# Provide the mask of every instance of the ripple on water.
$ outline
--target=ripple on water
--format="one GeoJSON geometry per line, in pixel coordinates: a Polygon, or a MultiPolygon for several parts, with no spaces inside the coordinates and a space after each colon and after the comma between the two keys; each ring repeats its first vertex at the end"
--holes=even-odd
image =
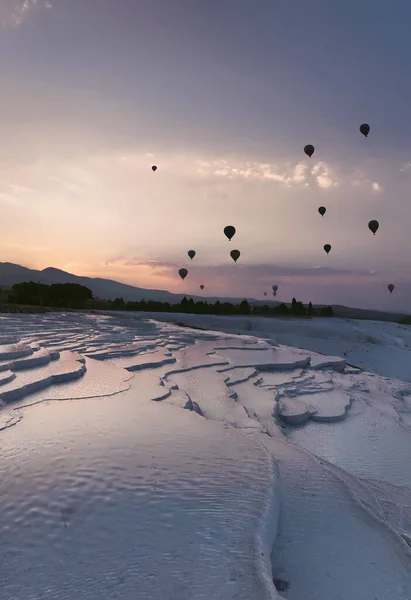
{"type": "Polygon", "coordinates": [[[217,597],[245,599],[266,597],[259,580],[255,552],[255,534],[263,505],[270,471],[266,453],[248,437],[168,405],[135,400],[145,393],[138,373],[132,383],[132,388],[116,398],[98,398],[77,402],[38,404],[28,409],[19,425],[2,432],[2,457],[0,475],[3,490],[0,517],[2,540],[0,547],[2,600],[94,598],[175,598],[184,599],[217,597]]]}
{"type": "Polygon", "coordinates": [[[87,369],[82,378],[77,380],[55,385],[30,396],[22,400],[23,401],[15,406],[28,405],[46,400],[54,400],[81,399],[100,396],[110,396],[129,389],[130,385],[130,380],[134,377],[131,373],[109,362],[103,364],[98,360],[87,358],[86,363],[87,369]]]}
{"type": "MultiPolygon", "coordinates": [[[[409,458],[411,450],[410,431],[400,425],[400,416],[398,412],[403,403],[394,397],[396,389],[402,387],[403,383],[365,374],[354,375],[358,386],[350,391],[353,401],[348,417],[344,422],[325,425],[309,421],[305,427],[289,431],[288,439],[356,476],[381,480],[397,485],[407,485],[411,490],[411,469],[409,458]],[[349,415],[354,411],[351,419],[349,415]]],[[[341,385],[342,376],[335,376],[336,383],[341,385]]]]}
{"type": "MultiPolygon", "coordinates": [[[[117,318],[67,314],[2,319],[1,340],[40,357],[47,354],[40,348],[77,350],[101,359],[110,357],[125,366],[145,367],[133,376],[112,363],[88,359],[84,379],[31,395],[30,402],[42,402],[23,410],[3,412],[0,522],[1,599],[12,600],[143,598],[179,599],[216,598],[247,600],[271,597],[261,578],[262,543],[261,512],[274,516],[278,502],[275,472],[262,448],[263,443],[279,461],[284,487],[283,515],[273,560],[276,576],[292,581],[285,597],[296,600],[321,590],[322,598],[355,597],[356,591],[366,600],[395,589],[398,598],[410,598],[409,562],[402,545],[393,544],[392,533],[368,518],[350,493],[406,536],[411,522],[411,502],[409,488],[352,477],[286,442],[272,419],[277,400],[286,396],[318,403],[317,411],[330,408],[328,389],[349,387],[357,395],[345,423],[309,425],[289,434],[288,439],[319,430],[321,435],[310,436],[314,451],[352,472],[370,477],[390,472],[390,481],[409,476],[407,439],[398,435],[400,422],[406,427],[409,407],[407,397],[387,404],[386,396],[393,399],[388,383],[379,378],[373,387],[368,376],[335,373],[335,359],[309,357],[312,353],[283,347],[269,348],[262,340],[189,330],[122,313],[117,318]],[[47,399],[85,398],[82,402],[46,403],[47,399]],[[275,497],[267,504],[267,483],[275,497]],[[191,411],[199,409],[205,417],[219,422],[207,421],[191,411]],[[319,372],[310,368],[333,367],[333,371],[319,372]],[[395,452],[401,467],[391,468],[395,452]],[[175,356],[176,365],[164,365],[175,356]],[[385,458],[372,451],[379,447],[385,458]],[[149,401],[168,398],[163,404],[149,401]],[[255,370],[266,371],[255,378],[255,370]],[[318,514],[324,527],[318,527],[318,514]]],[[[61,359],[54,364],[18,374],[17,379],[30,381],[65,364],[61,359]]],[[[9,375],[4,360],[3,384],[9,375]]]]}

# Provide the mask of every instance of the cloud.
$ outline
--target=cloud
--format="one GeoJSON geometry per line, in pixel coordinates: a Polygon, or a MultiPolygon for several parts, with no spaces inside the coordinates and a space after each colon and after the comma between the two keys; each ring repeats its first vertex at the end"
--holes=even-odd
{"type": "Polygon", "coordinates": [[[314,176],[318,186],[321,188],[326,189],[337,186],[338,182],[333,179],[330,168],[328,164],[324,162],[318,162],[314,167],[310,173],[314,176]]]}
{"type": "Polygon", "coordinates": [[[31,193],[33,190],[30,188],[26,186],[23,186],[19,184],[9,184],[9,188],[12,193],[19,194],[31,193]]]}
{"type": "Polygon", "coordinates": [[[32,13],[37,10],[49,10],[53,8],[53,3],[49,0],[2,0],[0,6],[0,22],[2,27],[7,28],[15,28],[20,26],[28,17],[32,13]]]}
{"type": "Polygon", "coordinates": [[[306,175],[308,168],[305,164],[298,163],[294,168],[293,175],[293,181],[298,183],[299,182],[305,182],[306,180],[306,175]]]}
{"type": "Polygon", "coordinates": [[[315,164],[311,171],[305,163],[298,163],[293,165],[285,164],[281,166],[274,164],[248,161],[240,162],[230,161],[225,159],[210,161],[197,161],[198,173],[204,176],[218,176],[225,177],[229,179],[239,178],[243,178],[250,181],[255,180],[277,182],[288,187],[298,184],[308,186],[312,183],[323,189],[327,189],[339,185],[336,176],[328,163],[322,161],[315,164]]]}
{"type": "Polygon", "coordinates": [[[267,163],[248,161],[233,161],[225,159],[219,159],[210,161],[200,160],[197,161],[198,173],[205,176],[216,176],[225,177],[230,179],[241,178],[251,181],[256,180],[276,182],[289,186],[293,184],[306,184],[309,176],[308,166],[303,163],[298,163],[294,165],[287,164],[282,166],[267,163]]]}
{"type": "Polygon", "coordinates": [[[354,179],[351,180],[351,186],[361,186],[366,185],[367,187],[371,187],[372,191],[376,192],[380,192],[382,189],[381,184],[366,177],[360,169],[356,169],[354,175],[354,179]]]}
{"type": "MultiPolygon", "coordinates": [[[[282,266],[265,263],[251,264],[245,264],[236,263],[235,268],[240,279],[247,277],[252,277],[265,280],[269,283],[273,278],[290,277],[318,277],[326,278],[338,276],[339,277],[362,277],[378,273],[375,271],[371,271],[364,269],[352,269],[321,267],[319,264],[312,267],[294,266],[282,266]]],[[[152,259],[150,260],[143,260],[136,258],[117,257],[109,260],[104,264],[131,268],[144,266],[154,271],[161,270],[157,274],[161,276],[166,275],[179,269],[183,263],[187,265],[188,270],[192,269],[196,277],[198,273],[211,277],[232,276],[234,272],[231,265],[224,264],[202,265],[192,262],[188,259],[181,262],[168,261],[152,259]]]]}
{"type": "Polygon", "coordinates": [[[17,206],[24,206],[25,203],[29,195],[32,194],[33,190],[26,186],[18,184],[6,184],[0,185],[0,204],[5,203],[17,206]]]}
{"type": "MultiPolygon", "coordinates": [[[[4,234],[0,242],[0,251],[6,260],[23,264],[32,261],[30,246],[40,240],[54,251],[35,254],[36,267],[54,266],[61,267],[70,263],[79,264],[78,270],[85,272],[87,260],[89,274],[122,281],[142,287],[196,293],[200,284],[206,285],[208,294],[250,296],[270,290],[274,283],[281,284],[285,298],[294,296],[313,300],[320,284],[330,289],[327,296],[337,298],[335,288],[361,287],[382,277],[368,274],[377,267],[389,272],[388,283],[393,277],[393,272],[406,271],[407,231],[394,234],[405,248],[399,258],[390,249],[390,238],[377,238],[377,248],[367,236],[369,196],[377,197],[369,184],[363,188],[351,188],[351,173],[328,163],[283,162],[281,167],[250,158],[243,161],[225,157],[219,161],[198,153],[168,153],[155,146],[100,148],[98,154],[87,146],[76,153],[55,152],[51,139],[46,152],[19,164],[17,159],[3,162],[0,201],[4,234]],[[241,259],[236,265],[229,256],[230,245],[223,234],[223,226],[233,223],[237,229],[234,245],[242,251],[241,259]],[[327,219],[318,219],[319,193],[327,195],[331,190],[332,197],[327,205],[327,219]],[[252,174],[236,174],[232,178],[216,175],[212,171],[223,169],[249,169],[252,174]],[[159,169],[153,174],[147,151],[154,151],[159,169]],[[182,282],[176,271],[183,266],[189,268],[189,277],[182,282]],[[23,239],[27,250],[10,248],[15,239],[23,239]],[[332,244],[333,252],[327,257],[322,248],[324,241],[332,244]],[[198,253],[192,262],[186,253],[192,246],[198,253]],[[329,180],[340,185],[322,189],[318,185],[329,185],[329,180]],[[198,173],[199,163],[207,174],[198,173]]],[[[380,179],[369,172],[370,182],[380,179]]],[[[385,205],[379,215],[383,221],[385,205]]]]}
{"type": "MultiPolygon", "coordinates": [[[[169,269],[173,268],[177,268],[177,264],[169,261],[151,260],[146,261],[140,260],[131,260],[127,260],[121,263],[124,267],[132,267],[145,266],[153,270],[161,268],[169,269]]],[[[110,264],[115,264],[119,261],[111,261],[110,264]]]]}
{"type": "MultiPolygon", "coordinates": [[[[262,263],[250,265],[234,264],[201,265],[184,261],[184,265],[188,270],[188,276],[183,282],[177,274],[182,263],[157,260],[143,261],[138,258],[117,257],[111,264],[110,277],[119,281],[134,284],[137,279],[139,287],[164,290],[189,295],[204,294],[209,297],[243,298],[245,297],[272,300],[272,285],[277,284],[279,288],[276,300],[290,302],[293,296],[306,302],[310,301],[322,304],[344,304],[350,306],[357,306],[359,297],[362,305],[373,308],[380,303],[387,302],[386,293],[387,282],[389,278],[386,273],[364,269],[342,269],[316,266],[306,267],[299,265],[284,266],[262,263]],[[200,283],[205,285],[204,293],[199,291],[200,283]],[[268,292],[268,296],[264,297],[262,292],[268,292]]],[[[395,283],[399,284],[401,278],[397,278],[395,283]]]]}

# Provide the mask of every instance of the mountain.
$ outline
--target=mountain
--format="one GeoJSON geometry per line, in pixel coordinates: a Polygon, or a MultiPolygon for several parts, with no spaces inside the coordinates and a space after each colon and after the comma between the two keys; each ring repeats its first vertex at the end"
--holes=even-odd
{"type": "Polygon", "coordinates": [[[400,313],[379,311],[380,310],[365,309],[348,307],[340,305],[332,305],[335,317],[355,319],[360,319],[380,321],[387,321],[396,322],[408,315],[400,313]]]}
{"type": "MultiPolygon", "coordinates": [[[[49,285],[56,283],[77,283],[85,286],[92,290],[94,297],[113,300],[117,297],[121,297],[126,301],[138,301],[142,299],[173,303],[180,302],[186,294],[176,294],[163,290],[151,290],[122,283],[109,279],[85,277],[79,276],[51,267],[41,270],[34,270],[12,263],[0,262],[0,287],[11,287],[17,283],[33,281],[49,285]]],[[[206,297],[190,295],[195,301],[204,300],[211,302],[219,300],[223,302],[239,303],[243,298],[206,297]]],[[[258,300],[251,298],[246,298],[251,304],[263,304],[278,305],[280,302],[258,300]]]]}
{"type": "MultiPolygon", "coordinates": [[[[103,299],[114,299],[121,296],[125,301],[140,301],[141,299],[168,302],[172,304],[180,302],[185,295],[191,297],[196,301],[205,300],[212,302],[218,301],[239,304],[243,298],[206,297],[186,294],[176,294],[163,290],[152,290],[138,287],[103,278],[82,277],[51,267],[41,270],[34,270],[16,264],[5,262],[0,262],[0,287],[11,287],[16,283],[34,281],[49,285],[56,283],[77,283],[91,289],[95,297],[103,299]]],[[[332,305],[335,316],[343,318],[360,319],[396,322],[407,315],[373,310],[347,307],[339,305],[332,305]]],[[[251,298],[246,298],[250,303],[258,305],[267,304],[274,306],[279,305],[280,302],[269,300],[259,300],[251,298]]],[[[320,308],[325,305],[314,305],[315,308],[320,308]]]]}

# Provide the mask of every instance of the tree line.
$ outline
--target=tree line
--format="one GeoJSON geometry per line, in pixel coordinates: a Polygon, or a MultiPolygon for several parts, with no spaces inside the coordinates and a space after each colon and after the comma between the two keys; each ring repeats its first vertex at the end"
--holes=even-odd
{"type": "Polygon", "coordinates": [[[12,286],[12,293],[9,297],[9,302],[17,304],[22,304],[34,306],[56,307],[69,308],[84,309],[93,298],[92,291],[87,287],[75,283],[57,284],[47,285],[30,281],[16,284],[12,286]]]}
{"type": "Polygon", "coordinates": [[[218,301],[211,303],[202,300],[196,302],[191,298],[184,297],[180,303],[172,304],[168,302],[163,302],[150,300],[148,301],[142,300],[138,302],[125,302],[123,298],[119,297],[112,301],[107,302],[105,308],[112,310],[138,311],[155,312],[167,312],[201,314],[222,315],[244,315],[267,316],[319,316],[328,317],[333,316],[333,310],[331,306],[323,307],[319,309],[315,309],[310,301],[307,306],[293,298],[290,307],[283,303],[276,306],[271,306],[267,304],[261,305],[252,305],[245,299],[239,304],[218,301]]]}
{"type": "Polygon", "coordinates": [[[276,306],[265,305],[252,305],[245,299],[239,304],[217,301],[213,303],[202,300],[196,302],[191,298],[184,297],[179,303],[173,303],[150,300],[133,301],[125,302],[121,296],[113,300],[94,299],[92,291],[85,286],[73,283],[47,285],[31,281],[13,285],[12,293],[9,297],[9,302],[34,306],[81,309],[90,308],[106,310],[148,312],[166,312],[200,314],[221,315],[288,316],[310,317],[315,316],[329,317],[334,315],[331,305],[315,310],[311,302],[306,305],[293,298],[290,306],[283,303],[276,306]]]}

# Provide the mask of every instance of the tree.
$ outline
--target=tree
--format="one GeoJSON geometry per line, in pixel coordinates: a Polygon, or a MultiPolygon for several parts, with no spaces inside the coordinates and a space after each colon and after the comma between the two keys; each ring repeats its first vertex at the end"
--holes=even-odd
{"type": "Polygon", "coordinates": [[[263,305],[261,308],[261,314],[265,314],[265,315],[269,314],[270,310],[270,307],[267,305],[263,305]]]}
{"type": "Polygon", "coordinates": [[[121,297],[117,297],[114,301],[112,306],[113,310],[123,310],[124,308],[125,303],[123,298],[121,297]]]}
{"type": "Polygon", "coordinates": [[[73,283],[69,283],[65,284],[52,284],[49,288],[50,299],[53,301],[53,305],[71,308],[84,308],[87,301],[93,299],[93,295],[90,289],[79,284],[73,283]]]}
{"type": "Polygon", "coordinates": [[[13,285],[13,293],[16,299],[16,303],[34,305],[38,305],[80,308],[84,308],[87,301],[93,299],[93,295],[90,289],[84,286],[75,283],[46,285],[38,282],[24,282],[13,285]]]}
{"type": "Polygon", "coordinates": [[[183,297],[180,303],[173,304],[152,300],[146,302],[143,298],[139,301],[125,302],[122,297],[118,297],[113,300],[94,299],[91,290],[87,287],[72,283],[66,284],[53,284],[49,286],[36,282],[30,281],[13,285],[12,293],[9,297],[9,302],[20,304],[36,305],[40,304],[51,307],[76,308],[83,309],[87,307],[100,308],[108,308],[114,310],[160,312],[178,312],[199,314],[232,315],[238,314],[243,315],[273,315],[286,316],[290,315],[301,316],[317,314],[324,317],[330,317],[334,314],[331,306],[324,307],[316,312],[310,302],[307,307],[300,301],[292,299],[291,308],[283,303],[276,306],[264,305],[251,305],[245,298],[239,305],[228,302],[221,302],[217,300],[214,304],[210,304],[203,300],[196,303],[192,298],[183,297]]]}
{"type": "Polygon", "coordinates": [[[290,310],[285,303],[282,303],[275,308],[275,313],[281,315],[288,315],[290,312],[290,310]]]}
{"type": "Polygon", "coordinates": [[[250,306],[247,300],[245,299],[240,303],[239,308],[239,314],[246,315],[250,314],[250,306]]]}
{"type": "Polygon", "coordinates": [[[187,311],[190,313],[194,313],[195,311],[195,304],[193,299],[191,298],[190,298],[187,303],[187,311]]]}
{"type": "Polygon", "coordinates": [[[295,307],[295,314],[299,316],[305,316],[307,313],[306,309],[304,305],[301,301],[297,301],[295,307]]]}
{"type": "Polygon", "coordinates": [[[41,304],[47,294],[48,286],[36,282],[31,281],[12,285],[12,290],[18,304],[25,304],[32,305],[41,304]]]}

